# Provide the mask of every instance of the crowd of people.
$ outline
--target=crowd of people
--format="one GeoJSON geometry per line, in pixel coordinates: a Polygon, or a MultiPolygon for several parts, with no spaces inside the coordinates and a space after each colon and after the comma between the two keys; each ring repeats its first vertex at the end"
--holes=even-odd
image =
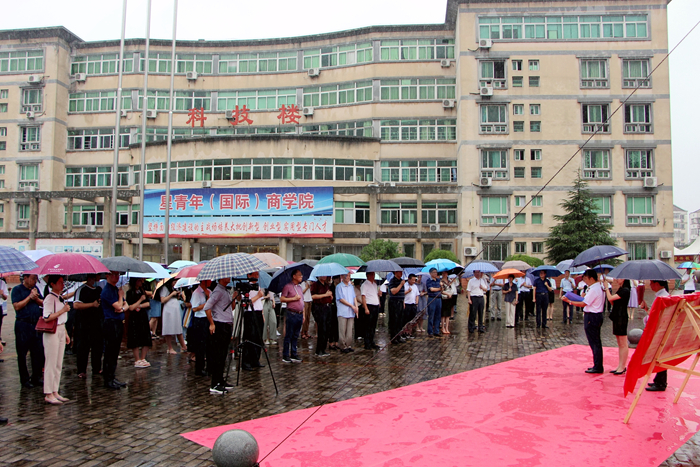
{"type": "MultiPolygon", "coordinates": [[[[390,341],[394,345],[401,344],[424,332],[433,337],[450,334],[450,321],[454,319],[459,293],[463,292],[468,303],[468,332],[484,333],[489,322],[505,320],[505,328],[513,328],[534,317],[537,328],[547,329],[553,317],[556,295],[562,302],[562,324],[573,323],[574,307],[582,307],[585,332],[592,350],[594,363],[587,373],[603,373],[601,331],[606,305],[609,310],[620,351],[618,366],[610,373],[625,374],[628,355],[626,334],[631,310],[638,306],[646,308],[641,287],[626,280],[605,280],[593,270],[586,270],[578,283],[567,270],[558,283],[543,272],[534,281],[527,275],[496,280],[477,270],[464,284],[458,284],[459,278],[432,268],[426,278],[396,270],[385,281],[372,272],[366,274],[366,279],[352,279],[350,274],[306,280],[298,269],[291,272],[291,279],[277,295],[258,285],[258,272],[249,274],[244,287],[228,278],[200,282],[189,288],[176,289],[174,279],[160,281],[156,287],[141,278],[131,278],[126,286],[119,286],[120,273],[112,271],[99,284],[97,275],[88,275],[83,284],[66,284],[62,276],[46,276],[44,291],[37,285],[39,277],[28,273],[9,294],[0,280],[0,296],[11,300],[16,314],[15,333],[21,385],[26,388],[43,386],[46,403],[58,405],[68,401],[59,392],[63,360],[66,349],[76,356],[78,378],[86,378],[89,361],[93,375],[101,375],[105,389],[118,390],[127,384],[116,379],[117,363],[124,333],[137,370],[150,367],[147,357],[154,339],[164,338],[168,354],[188,353],[196,375],[211,378],[210,393],[222,394],[233,388],[226,379],[227,357],[232,353],[232,336],[241,342],[235,353],[240,353],[243,370],[250,371],[263,367],[261,350],[282,340],[282,362],[293,364],[302,362],[298,351],[299,339],[309,339],[315,330],[315,357],[326,358],[331,350],[345,354],[355,352],[355,342],[361,342],[365,350],[380,350],[375,337],[379,315],[386,311],[390,341]],[[55,327],[55,332],[37,333],[36,326],[40,318],[55,327]],[[566,297],[568,292],[577,292],[583,297],[579,302],[566,297]],[[31,372],[26,364],[30,354],[31,372]]],[[[689,273],[681,281],[687,294],[695,291],[695,276],[689,273]]],[[[652,290],[665,288],[652,281],[652,290]]],[[[665,389],[665,381],[660,381],[656,387],[665,389]]]]}

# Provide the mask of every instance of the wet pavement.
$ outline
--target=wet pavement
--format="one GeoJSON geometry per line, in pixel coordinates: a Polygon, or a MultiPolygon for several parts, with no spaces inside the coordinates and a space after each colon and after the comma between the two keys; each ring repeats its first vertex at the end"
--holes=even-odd
{"type": "MultiPolygon", "coordinates": [[[[580,316],[571,326],[560,323],[561,303],[556,304],[555,319],[548,330],[537,330],[533,319],[517,329],[506,329],[504,321],[491,321],[485,334],[468,334],[466,327],[466,300],[460,297],[456,319],[451,322],[452,335],[431,339],[424,334],[403,344],[390,346],[371,359],[376,352],[363,350],[361,341],[356,342],[354,354],[333,353],[327,359],[313,356],[315,340],[300,340],[302,364],[286,364],[281,361],[281,345],[269,347],[269,355],[280,394],[276,396],[268,368],[241,373],[241,384],[226,395],[210,395],[208,378],[194,376],[194,363],[188,363],[188,354],[168,355],[163,340],[156,340],[148,358],[153,367],[145,369],[135,369],[132,353],[122,347],[116,378],[129,384],[128,388],[114,392],[103,388],[101,376],[88,374],[86,381],[77,377],[75,356],[66,355],[60,392],[72,401],[61,406],[45,405],[41,388],[20,389],[14,342],[14,312],[10,311],[3,324],[2,334],[8,345],[0,363],[0,416],[9,418],[9,425],[0,426],[0,466],[209,466],[213,464],[210,450],[182,438],[181,433],[220,425],[229,424],[370,394],[478,368],[571,344],[587,344],[580,316]]],[[[700,466],[700,435],[695,435],[661,466],[700,466]]],[[[604,347],[616,346],[610,322],[606,317],[602,333],[604,347]]],[[[388,339],[384,320],[380,317],[377,343],[384,347],[388,339]]],[[[640,312],[629,327],[641,327],[640,312]]],[[[236,373],[233,367],[229,380],[235,381],[236,373]]]]}

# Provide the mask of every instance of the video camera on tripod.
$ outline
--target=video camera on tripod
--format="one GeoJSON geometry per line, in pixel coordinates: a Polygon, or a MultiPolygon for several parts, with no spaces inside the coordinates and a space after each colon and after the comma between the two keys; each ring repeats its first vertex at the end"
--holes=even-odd
{"type": "Polygon", "coordinates": [[[250,309],[247,307],[251,302],[251,292],[259,292],[259,285],[257,281],[252,281],[248,279],[244,279],[235,282],[234,286],[234,290],[238,293],[238,297],[240,297],[241,303],[241,307],[244,311],[248,311],[250,309]]]}

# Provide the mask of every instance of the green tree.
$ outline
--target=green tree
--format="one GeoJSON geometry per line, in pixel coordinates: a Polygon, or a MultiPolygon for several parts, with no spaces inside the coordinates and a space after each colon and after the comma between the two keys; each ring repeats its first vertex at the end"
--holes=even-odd
{"type": "Polygon", "coordinates": [[[592,198],[586,182],[582,180],[579,173],[574,181],[567,199],[560,204],[566,213],[562,215],[555,215],[553,219],[559,223],[550,228],[550,234],[546,241],[547,253],[547,260],[552,264],[556,264],[561,261],[574,258],[583,251],[595,245],[616,245],[616,240],[610,235],[611,225],[606,223],[597,215],[598,207],[592,198]]]}
{"type": "Polygon", "coordinates": [[[523,261],[533,267],[537,267],[545,264],[541,259],[526,255],[522,254],[516,254],[508,257],[504,260],[507,261],[516,260],[523,261]]]}
{"type": "Polygon", "coordinates": [[[424,259],[426,263],[435,259],[447,259],[459,264],[459,261],[457,257],[453,252],[446,250],[435,249],[430,252],[424,259]]]}
{"type": "Polygon", "coordinates": [[[364,262],[377,259],[389,259],[401,256],[401,251],[398,243],[389,240],[379,239],[375,239],[362,249],[360,257],[364,262]]]}

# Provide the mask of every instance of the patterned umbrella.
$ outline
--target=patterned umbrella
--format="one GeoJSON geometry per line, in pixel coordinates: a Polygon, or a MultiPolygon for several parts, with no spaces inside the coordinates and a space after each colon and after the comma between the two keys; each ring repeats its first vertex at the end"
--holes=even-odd
{"type": "Polygon", "coordinates": [[[0,246],[0,272],[9,272],[30,270],[38,267],[37,263],[31,260],[25,255],[15,249],[10,247],[0,246]]]}
{"type": "Polygon", "coordinates": [[[265,263],[270,267],[283,267],[289,264],[286,260],[280,256],[276,254],[267,252],[260,252],[251,254],[265,263]]]}
{"type": "Polygon", "coordinates": [[[267,265],[256,257],[246,253],[233,253],[218,257],[204,264],[204,266],[197,276],[197,280],[218,280],[224,278],[228,278],[244,276],[249,273],[259,271],[267,267],[267,265]]]}
{"type": "Polygon", "coordinates": [[[57,254],[47,255],[41,258],[36,261],[37,268],[26,273],[41,275],[54,274],[58,275],[95,274],[107,273],[110,271],[96,258],[87,254],[67,252],[57,254]]]}
{"type": "Polygon", "coordinates": [[[332,262],[340,264],[345,267],[352,266],[358,267],[363,265],[366,263],[358,257],[354,255],[345,253],[337,253],[325,257],[320,260],[318,264],[330,263],[332,262]]]}

